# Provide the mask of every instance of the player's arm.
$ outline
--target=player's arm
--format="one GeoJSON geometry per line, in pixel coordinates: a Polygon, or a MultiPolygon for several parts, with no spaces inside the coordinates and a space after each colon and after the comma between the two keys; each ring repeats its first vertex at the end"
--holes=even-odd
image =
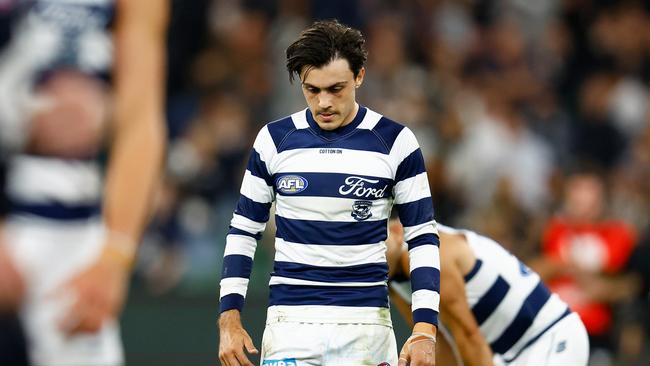
{"type": "Polygon", "coordinates": [[[239,365],[252,365],[244,351],[251,353],[258,353],[249,335],[244,329],[241,322],[240,315],[243,308],[250,276],[252,269],[255,250],[269,217],[269,212],[274,196],[272,175],[269,168],[269,164],[276,151],[273,141],[267,127],[264,127],[259,133],[255,141],[242,182],[239,199],[231,223],[227,237],[222,268],[222,278],[220,282],[220,315],[218,324],[220,337],[219,350],[219,358],[224,365],[234,366],[239,365]]]}
{"type": "MultiPolygon", "coordinates": [[[[389,224],[390,233],[389,237],[386,241],[387,247],[387,258],[389,265],[389,278],[401,277],[408,278],[408,265],[409,261],[408,252],[403,242],[403,230],[401,225],[396,219],[389,224]]],[[[438,333],[436,345],[436,362],[441,364],[450,366],[460,364],[452,346],[449,342],[445,333],[438,333]]],[[[398,285],[390,281],[389,294],[393,305],[399,312],[410,327],[414,326],[410,303],[406,299],[406,295],[396,288],[398,285]]]]}
{"type": "Polygon", "coordinates": [[[109,231],[108,244],[113,240],[121,242],[127,262],[131,260],[137,243],[150,215],[152,193],[160,177],[166,138],[164,115],[165,71],[165,48],[168,11],[168,2],[164,0],[118,0],[117,19],[115,34],[115,107],[104,206],[104,218],[109,231]]]}
{"type": "Polygon", "coordinates": [[[115,49],[114,84],[114,113],[112,123],[110,153],[103,205],[103,215],[106,227],[105,245],[99,259],[92,265],[77,275],[67,284],[76,294],[77,300],[62,322],[62,328],[70,334],[97,331],[106,319],[115,318],[120,310],[125,296],[131,264],[135,256],[137,244],[150,213],[150,202],[156,183],[160,177],[165,141],[165,126],[163,114],[165,47],[168,12],[168,2],[164,0],[118,0],[117,5],[114,39],[115,49]]]}
{"type": "Polygon", "coordinates": [[[541,255],[535,258],[528,260],[526,264],[534,271],[539,275],[542,281],[546,281],[551,280],[559,276],[564,275],[568,273],[571,268],[565,264],[551,258],[543,257],[545,256],[541,255]]]}
{"type": "Polygon", "coordinates": [[[446,235],[444,252],[441,256],[441,293],[445,296],[441,297],[441,319],[451,332],[465,366],[481,366],[492,365],[492,353],[490,348],[480,331],[479,327],[471,311],[465,295],[465,285],[461,271],[456,263],[453,251],[455,247],[459,247],[464,243],[453,243],[457,240],[463,242],[462,236],[446,235]]]}
{"type": "Polygon", "coordinates": [[[397,137],[390,152],[399,162],[396,171],[393,193],[395,206],[404,229],[404,239],[408,245],[410,274],[412,291],[413,335],[407,340],[400,353],[400,366],[408,362],[415,366],[435,364],[435,338],[437,331],[439,303],[440,299],[439,291],[440,281],[439,241],[424,159],[414,134],[408,128],[404,128],[397,137]]]}

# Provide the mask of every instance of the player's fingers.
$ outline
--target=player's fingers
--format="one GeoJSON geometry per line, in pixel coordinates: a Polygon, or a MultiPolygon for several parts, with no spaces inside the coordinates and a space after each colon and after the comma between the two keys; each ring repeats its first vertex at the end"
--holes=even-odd
{"type": "Polygon", "coordinates": [[[231,366],[227,359],[224,356],[220,355],[219,356],[220,365],[225,366],[231,366]]]}
{"type": "Polygon", "coordinates": [[[87,317],[81,321],[78,325],[69,332],[69,335],[72,336],[80,334],[97,333],[101,328],[102,322],[96,317],[87,317]]]}
{"type": "Polygon", "coordinates": [[[233,344],[235,342],[226,342],[227,344],[220,348],[219,357],[223,365],[231,366],[252,365],[244,353],[243,346],[241,343],[233,344]]]}
{"type": "Polygon", "coordinates": [[[103,323],[103,315],[102,307],[90,302],[85,298],[79,297],[68,310],[61,323],[63,331],[69,336],[81,333],[95,333],[100,329],[103,323]]]}
{"type": "Polygon", "coordinates": [[[411,365],[416,366],[433,366],[435,363],[435,342],[428,340],[417,340],[410,343],[408,347],[411,363],[411,365]]]}
{"type": "Polygon", "coordinates": [[[96,307],[90,307],[87,311],[85,317],[77,329],[74,330],[73,334],[84,333],[94,333],[98,332],[101,328],[104,320],[103,312],[100,308],[96,307]]]}
{"type": "Polygon", "coordinates": [[[407,366],[410,359],[410,355],[408,354],[408,350],[405,344],[401,349],[398,362],[398,366],[407,366]]]}
{"type": "Polygon", "coordinates": [[[244,344],[246,349],[249,354],[257,354],[258,352],[257,348],[254,345],[251,339],[247,334],[244,339],[244,344]]]}
{"type": "Polygon", "coordinates": [[[235,352],[235,355],[238,363],[235,365],[250,366],[254,366],[253,364],[244,353],[243,350],[241,351],[235,352]]]}
{"type": "Polygon", "coordinates": [[[227,354],[225,355],[224,355],[220,358],[223,365],[228,366],[239,366],[239,363],[238,363],[234,354],[227,354]]]}
{"type": "Polygon", "coordinates": [[[76,306],[73,306],[68,312],[64,314],[64,315],[59,322],[59,328],[67,335],[71,335],[74,331],[74,330],[78,328],[83,319],[83,315],[80,310],[76,310],[76,306]]]}

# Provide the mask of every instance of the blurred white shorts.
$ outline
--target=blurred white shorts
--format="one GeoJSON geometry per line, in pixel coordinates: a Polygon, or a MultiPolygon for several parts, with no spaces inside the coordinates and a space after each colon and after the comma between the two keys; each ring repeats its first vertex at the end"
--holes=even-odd
{"type": "Polygon", "coordinates": [[[361,365],[384,366],[388,365],[396,366],[398,359],[396,342],[393,327],[383,324],[356,324],[352,323],[340,324],[334,323],[300,322],[288,321],[281,317],[274,317],[270,308],[269,314],[263,336],[261,355],[261,365],[266,366],[301,366],[310,365],[333,366],[357,366],[361,365]]]}
{"type": "Polygon", "coordinates": [[[103,243],[103,228],[99,218],[75,221],[14,218],[6,222],[4,239],[15,262],[26,282],[26,296],[20,314],[27,339],[30,360],[34,366],[117,366],[123,364],[123,353],[117,321],[107,322],[98,333],[67,337],[58,329],[58,324],[72,300],[70,296],[53,295],[54,291],[79,271],[83,269],[96,259],[103,243]]]}
{"type": "Polygon", "coordinates": [[[506,362],[495,357],[495,365],[522,366],[586,366],[588,362],[589,352],[589,342],[587,333],[584,325],[576,313],[571,313],[557,323],[532,344],[521,352],[513,361],[506,362]]]}

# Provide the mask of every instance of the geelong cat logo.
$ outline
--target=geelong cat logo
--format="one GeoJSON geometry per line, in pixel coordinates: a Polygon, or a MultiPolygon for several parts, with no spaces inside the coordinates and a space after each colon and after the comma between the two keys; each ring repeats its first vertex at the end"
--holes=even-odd
{"type": "Polygon", "coordinates": [[[363,201],[355,201],[353,204],[351,215],[355,220],[360,221],[366,220],[372,216],[371,208],[374,202],[370,201],[363,201]]]}
{"type": "Polygon", "coordinates": [[[300,176],[296,175],[286,175],[278,178],[276,182],[277,188],[280,192],[287,194],[295,194],[304,191],[308,185],[308,181],[304,178],[300,176]]]}

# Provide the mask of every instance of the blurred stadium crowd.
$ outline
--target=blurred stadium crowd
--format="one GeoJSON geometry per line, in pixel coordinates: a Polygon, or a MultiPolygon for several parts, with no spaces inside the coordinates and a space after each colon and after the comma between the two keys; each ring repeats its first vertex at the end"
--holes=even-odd
{"type": "MultiPolygon", "coordinates": [[[[285,46],[312,20],[334,18],[365,31],[370,55],[365,85],[359,90],[359,100],[379,112],[405,122],[417,133],[427,162],[438,222],[470,228],[495,238],[520,257],[534,263],[542,257],[556,258],[564,268],[548,275],[565,278],[554,287],[576,307],[595,302],[605,308],[588,321],[594,348],[603,348],[592,356],[592,364],[648,365],[648,277],[650,255],[650,1],[536,0],[428,0],[406,1],[356,0],[302,1],[174,0],[169,42],[168,115],[170,138],[166,176],[157,196],[157,212],[141,252],[138,274],[157,295],[181,287],[214,293],[227,228],[237,197],[239,184],[255,133],[263,124],[305,107],[299,86],[289,84],[283,63],[285,46]],[[614,297],[612,289],[629,289],[614,297]]],[[[273,253],[268,236],[258,250],[273,253]]]]}

